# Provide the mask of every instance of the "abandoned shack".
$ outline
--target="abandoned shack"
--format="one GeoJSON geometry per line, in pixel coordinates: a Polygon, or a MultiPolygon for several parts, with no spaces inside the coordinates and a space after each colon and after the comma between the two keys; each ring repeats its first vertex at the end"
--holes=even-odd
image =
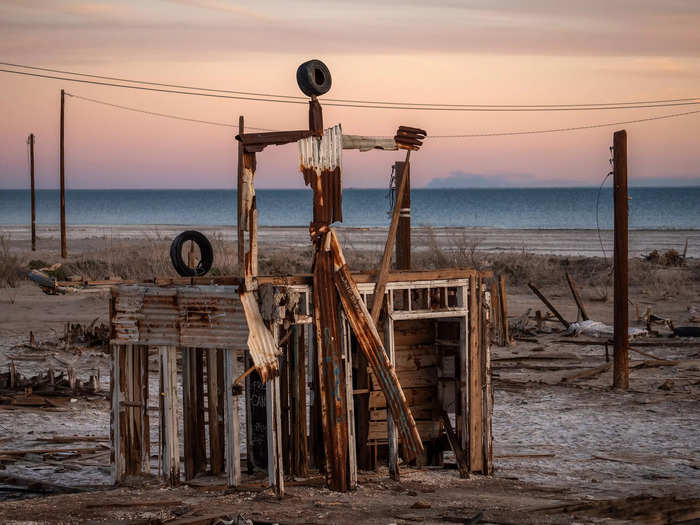
{"type": "Polygon", "coordinates": [[[356,487],[358,469],[372,469],[387,460],[391,477],[399,479],[399,458],[418,466],[442,464],[444,451],[452,450],[462,477],[492,472],[491,412],[492,408],[489,355],[490,292],[484,280],[491,275],[470,268],[429,271],[389,271],[400,218],[411,217],[404,198],[411,152],[420,149],[425,131],[400,125],[394,138],[343,135],[340,124],[324,130],[319,96],[330,88],[330,74],[322,63],[313,60],[299,67],[307,75],[299,87],[310,97],[309,130],[245,134],[240,120],[238,191],[238,234],[239,276],[217,278],[198,276],[113,287],[110,305],[112,357],[111,427],[113,482],[151,473],[151,435],[158,433],[158,475],[173,485],[181,480],[181,457],[186,481],[202,473],[225,474],[229,487],[242,484],[241,451],[245,450],[246,471],[265,470],[278,495],[284,493],[284,474],[305,477],[311,468],[324,472],[329,489],[344,491],[356,487]],[[258,276],[257,207],[254,186],[257,153],[267,146],[298,142],[301,171],[314,196],[310,235],[315,248],[311,275],[274,277],[258,276]],[[396,201],[382,261],[377,274],[351,274],[331,223],[342,221],[342,154],[344,149],[373,149],[406,150],[406,160],[401,165],[396,201]],[[157,351],[159,380],[157,424],[148,412],[154,397],[149,390],[149,353],[157,351]]]}

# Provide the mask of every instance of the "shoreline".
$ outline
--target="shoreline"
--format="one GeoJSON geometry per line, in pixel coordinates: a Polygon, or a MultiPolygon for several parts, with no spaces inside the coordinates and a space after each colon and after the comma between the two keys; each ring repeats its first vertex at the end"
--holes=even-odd
{"type": "MultiPolygon", "coordinates": [[[[600,229],[600,240],[596,229],[528,229],[469,227],[437,227],[417,226],[412,228],[412,246],[414,250],[425,250],[437,246],[447,249],[487,252],[517,252],[570,256],[604,257],[601,240],[607,257],[611,256],[613,248],[613,231],[600,229]]],[[[168,242],[180,232],[192,229],[200,231],[211,238],[215,237],[227,242],[235,242],[237,226],[188,225],[142,225],[68,225],[69,251],[80,250],[81,245],[117,240],[123,242],[150,240],[168,242]]],[[[629,254],[634,257],[644,255],[654,250],[662,252],[672,249],[682,253],[687,240],[687,257],[700,258],[700,229],[664,230],[629,230],[629,254]]],[[[310,246],[307,226],[260,226],[259,231],[259,241],[263,249],[310,246]]],[[[387,227],[353,227],[337,226],[336,230],[344,244],[360,250],[382,250],[386,239],[387,227]]],[[[8,238],[16,248],[29,249],[30,229],[28,225],[1,225],[0,234],[8,238]]],[[[58,249],[55,243],[60,237],[59,225],[37,225],[38,249],[58,249]]]]}

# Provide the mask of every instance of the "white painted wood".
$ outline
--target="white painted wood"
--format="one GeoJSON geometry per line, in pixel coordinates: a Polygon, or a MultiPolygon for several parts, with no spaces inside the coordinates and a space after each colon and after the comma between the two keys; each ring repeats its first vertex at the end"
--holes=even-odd
{"type": "Polygon", "coordinates": [[[409,311],[394,311],[391,315],[392,320],[396,321],[401,320],[420,319],[445,318],[454,317],[454,318],[467,316],[467,308],[459,307],[448,307],[450,308],[445,308],[433,310],[425,310],[425,309],[409,311]]]}
{"type": "MultiPolygon", "coordinates": [[[[390,477],[398,482],[400,476],[398,462],[398,433],[392,417],[387,417],[388,434],[389,456],[388,466],[390,477]]],[[[388,315],[385,324],[386,335],[385,336],[385,351],[387,352],[390,363],[394,366],[395,362],[394,328],[393,309],[393,294],[389,293],[387,297],[387,311],[388,315]]]]}
{"type": "MultiPolygon", "coordinates": [[[[284,490],[283,453],[281,439],[281,421],[280,378],[279,376],[269,379],[266,383],[266,404],[267,426],[268,462],[268,477],[270,485],[275,487],[275,491],[278,497],[284,496],[284,490]]],[[[279,326],[273,323],[272,330],[272,334],[275,342],[279,341],[279,326]]]]}
{"type": "Polygon", "coordinates": [[[224,384],[225,392],[224,399],[225,421],[225,451],[227,484],[230,488],[240,486],[241,480],[240,441],[240,424],[238,404],[238,396],[233,396],[233,382],[238,376],[238,365],[237,361],[236,350],[227,348],[224,352],[224,384]]]}
{"type": "Polygon", "coordinates": [[[461,408],[461,413],[457,415],[457,429],[460,440],[460,445],[465,452],[468,459],[469,441],[469,332],[469,316],[468,307],[469,303],[468,296],[469,290],[468,286],[462,286],[458,291],[457,298],[458,306],[462,307],[465,311],[464,315],[460,318],[459,362],[459,378],[460,388],[458,389],[459,401],[456,405],[461,408]]]}
{"type": "Polygon", "coordinates": [[[348,443],[349,489],[354,490],[357,486],[357,467],[356,436],[354,410],[353,379],[352,370],[351,331],[345,314],[342,309],[339,311],[341,335],[340,333],[344,360],[345,371],[346,393],[348,432],[348,443]]]}

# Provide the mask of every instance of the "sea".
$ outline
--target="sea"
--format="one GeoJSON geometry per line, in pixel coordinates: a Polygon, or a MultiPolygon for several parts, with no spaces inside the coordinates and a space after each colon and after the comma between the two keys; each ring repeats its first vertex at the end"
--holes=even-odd
{"type": "MultiPolygon", "coordinates": [[[[454,227],[483,227],[512,229],[611,229],[613,222],[613,197],[611,188],[581,188],[474,189],[412,189],[411,194],[411,216],[413,226],[454,227]]],[[[74,225],[125,225],[148,224],[173,225],[236,225],[236,190],[89,190],[73,189],[66,192],[67,223],[74,225]]],[[[700,229],[700,186],[659,188],[643,187],[629,189],[629,229],[671,230],[676,229],[700,229]]],[[[287,190],[259,189],[256,192],[260,226],[308,226],[312,216],[312,193],[309,189],[287,190]]],[[[388,225],[392,197],[386,189],[345,189],[343,193],[343,225],[351,227],[379,227],[388,225]]],[[[0,225],[21,225],[30,222],[30,195],[28,190],[0,190],[0,225]]],[[[36,195],[37,224],[57,224],[59,220],[59,190],[37,190],[36,195]]]]}

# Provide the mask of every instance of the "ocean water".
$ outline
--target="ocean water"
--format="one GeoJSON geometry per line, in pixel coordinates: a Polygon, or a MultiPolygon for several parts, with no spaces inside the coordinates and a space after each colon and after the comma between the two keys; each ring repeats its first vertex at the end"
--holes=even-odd
{"type": "MultiPolygon", "coordinates": [[[[597,188],[538,188],[534,189],[414,189],[411,193],[413,226],[450,226],[536,229],[596,229],[596,206],[597,188]]],[[[236,192],[232,190],[68,190],[66,194],[67,223],[71,224],[100,225],[161,224],[184,225],[236,225],[236,192]]],[[[648,188],[629,188],[629,224],[631,229],[700,229],[700,187],[648,188]]],[[[307,226],[311,220],[312,194],[310,190],[261,190],[256,191],[260,226],[307,226]]],[[[388,226],[390,202],[386,189],[346,189],[343,196],[344,226],[361,227],[388,226]]],[[[30,218],[30,196],[28,190],[0,190],[0,225],[28,224],[30,218]]],[[[59,220],[59,192],[55,190],[37,190],[37,224],[56,224],[59,220]]],[[[612,189],[606,188],[600,193],[599,220],[601,229],[611,229],[613,217],[612,189]]]]}

